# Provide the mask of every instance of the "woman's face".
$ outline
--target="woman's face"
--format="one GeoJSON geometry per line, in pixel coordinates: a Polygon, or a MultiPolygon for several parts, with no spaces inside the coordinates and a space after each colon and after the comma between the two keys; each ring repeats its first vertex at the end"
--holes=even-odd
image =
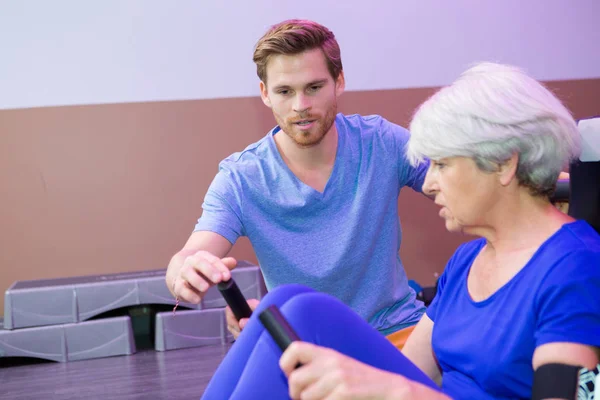
{"type": "Polygon", "coordinates": [[[445,219],[446,228],[450,231],[468,233],[479,227],[488,226],[490,213],[500,201],[501,197],[499,191],[502,186],[498,174],[491,172],[485,172],[478,168],[474,160],[466,157],[450,157],[437,160],[432,160],[423,185],[423,193],[435,197],[435,203],[442,207],[439,213],[440,217],[445,219]]]}

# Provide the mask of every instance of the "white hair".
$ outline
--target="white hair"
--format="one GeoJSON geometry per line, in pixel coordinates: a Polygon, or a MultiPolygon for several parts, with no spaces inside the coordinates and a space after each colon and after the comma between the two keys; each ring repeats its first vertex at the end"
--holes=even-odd
{"type": "Polygon", "coordinates": [[[495,170],[515,153],[519,156],[517,178],[520,184],[531,189],[533,194],[550,196],[554,189],[559,173],[566,168],[571,160],[578,158],[581,151],[581,140],[577,126],[570,112],[548,89],[516,67],[492,63],[480,63],[464,72],[454,83],[438,91],[417,109],[410,125],[411,136],[407,146],[407,157],[413,166],[427,159],[436,160],[448,157],[462,156],[474,159],[480,169],[487,171],[495,170]]]}

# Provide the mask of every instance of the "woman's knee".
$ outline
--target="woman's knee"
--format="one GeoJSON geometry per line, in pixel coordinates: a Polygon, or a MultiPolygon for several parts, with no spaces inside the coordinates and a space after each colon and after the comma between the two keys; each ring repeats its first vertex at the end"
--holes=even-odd
{"type": "Polygon", "coordinates": [[[314,289],[303,285],[297,284],[285,284],[287,285],[282,285],[271,290],[269,292],[260,302],[259,307],[256,311],[260,311],[271,305],[275,305],[281,307],[286,303],[297,296],[310,293],[317,293],[314,289]]]}
{"type": "Polygon", "coordinates": [[[326,321],[332,319],[334,315],[338,315],[348,313],[355,314],[350,308],[338,299],[328,294],[313,291],[297,294],[286,302],[281,308],[282,312],[289,321],[293,321],[299,323],[306,321],[311,321],[318,324],[318,321],[326,321]]]}

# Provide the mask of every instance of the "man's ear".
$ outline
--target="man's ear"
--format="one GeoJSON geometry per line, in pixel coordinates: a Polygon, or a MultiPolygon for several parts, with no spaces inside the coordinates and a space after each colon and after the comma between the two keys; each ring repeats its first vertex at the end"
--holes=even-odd
{"type": "Polygon", "coordinates": [[[266,106],[270,108],[272,107],[270,99],[268,95],[268,92],[267,87],[265,83],[261,81],[260,84],[260,88],[261,98],[263,102],[266,106]]]}
{"type": "Polygon", "coordinates": [[[335,83],[336,89],[336,96],[338,97],[344,92],[345,88],[345,78],[344,73],[345,72],[341,71],[335,83]]]}
{"type": "Polygon", "coordinates": [[[504,186],[508,186],[511,182],[516,176],[518,165],[519,160],[519,156],[517,153],[513,153],[509,159],[499,166],[498,175],[499,175],[500,183],[504,186]]]}

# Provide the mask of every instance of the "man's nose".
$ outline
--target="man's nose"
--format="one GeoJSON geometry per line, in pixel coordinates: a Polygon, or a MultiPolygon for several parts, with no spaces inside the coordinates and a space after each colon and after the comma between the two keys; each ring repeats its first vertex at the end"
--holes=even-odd
{"type": "Polygon", "coordinates": [[[301,93],[296,96],[294,106],[294,111],[301,114],[307,112],[311,107],[311,105],[309,97],[302,93],[301,93]]]}

